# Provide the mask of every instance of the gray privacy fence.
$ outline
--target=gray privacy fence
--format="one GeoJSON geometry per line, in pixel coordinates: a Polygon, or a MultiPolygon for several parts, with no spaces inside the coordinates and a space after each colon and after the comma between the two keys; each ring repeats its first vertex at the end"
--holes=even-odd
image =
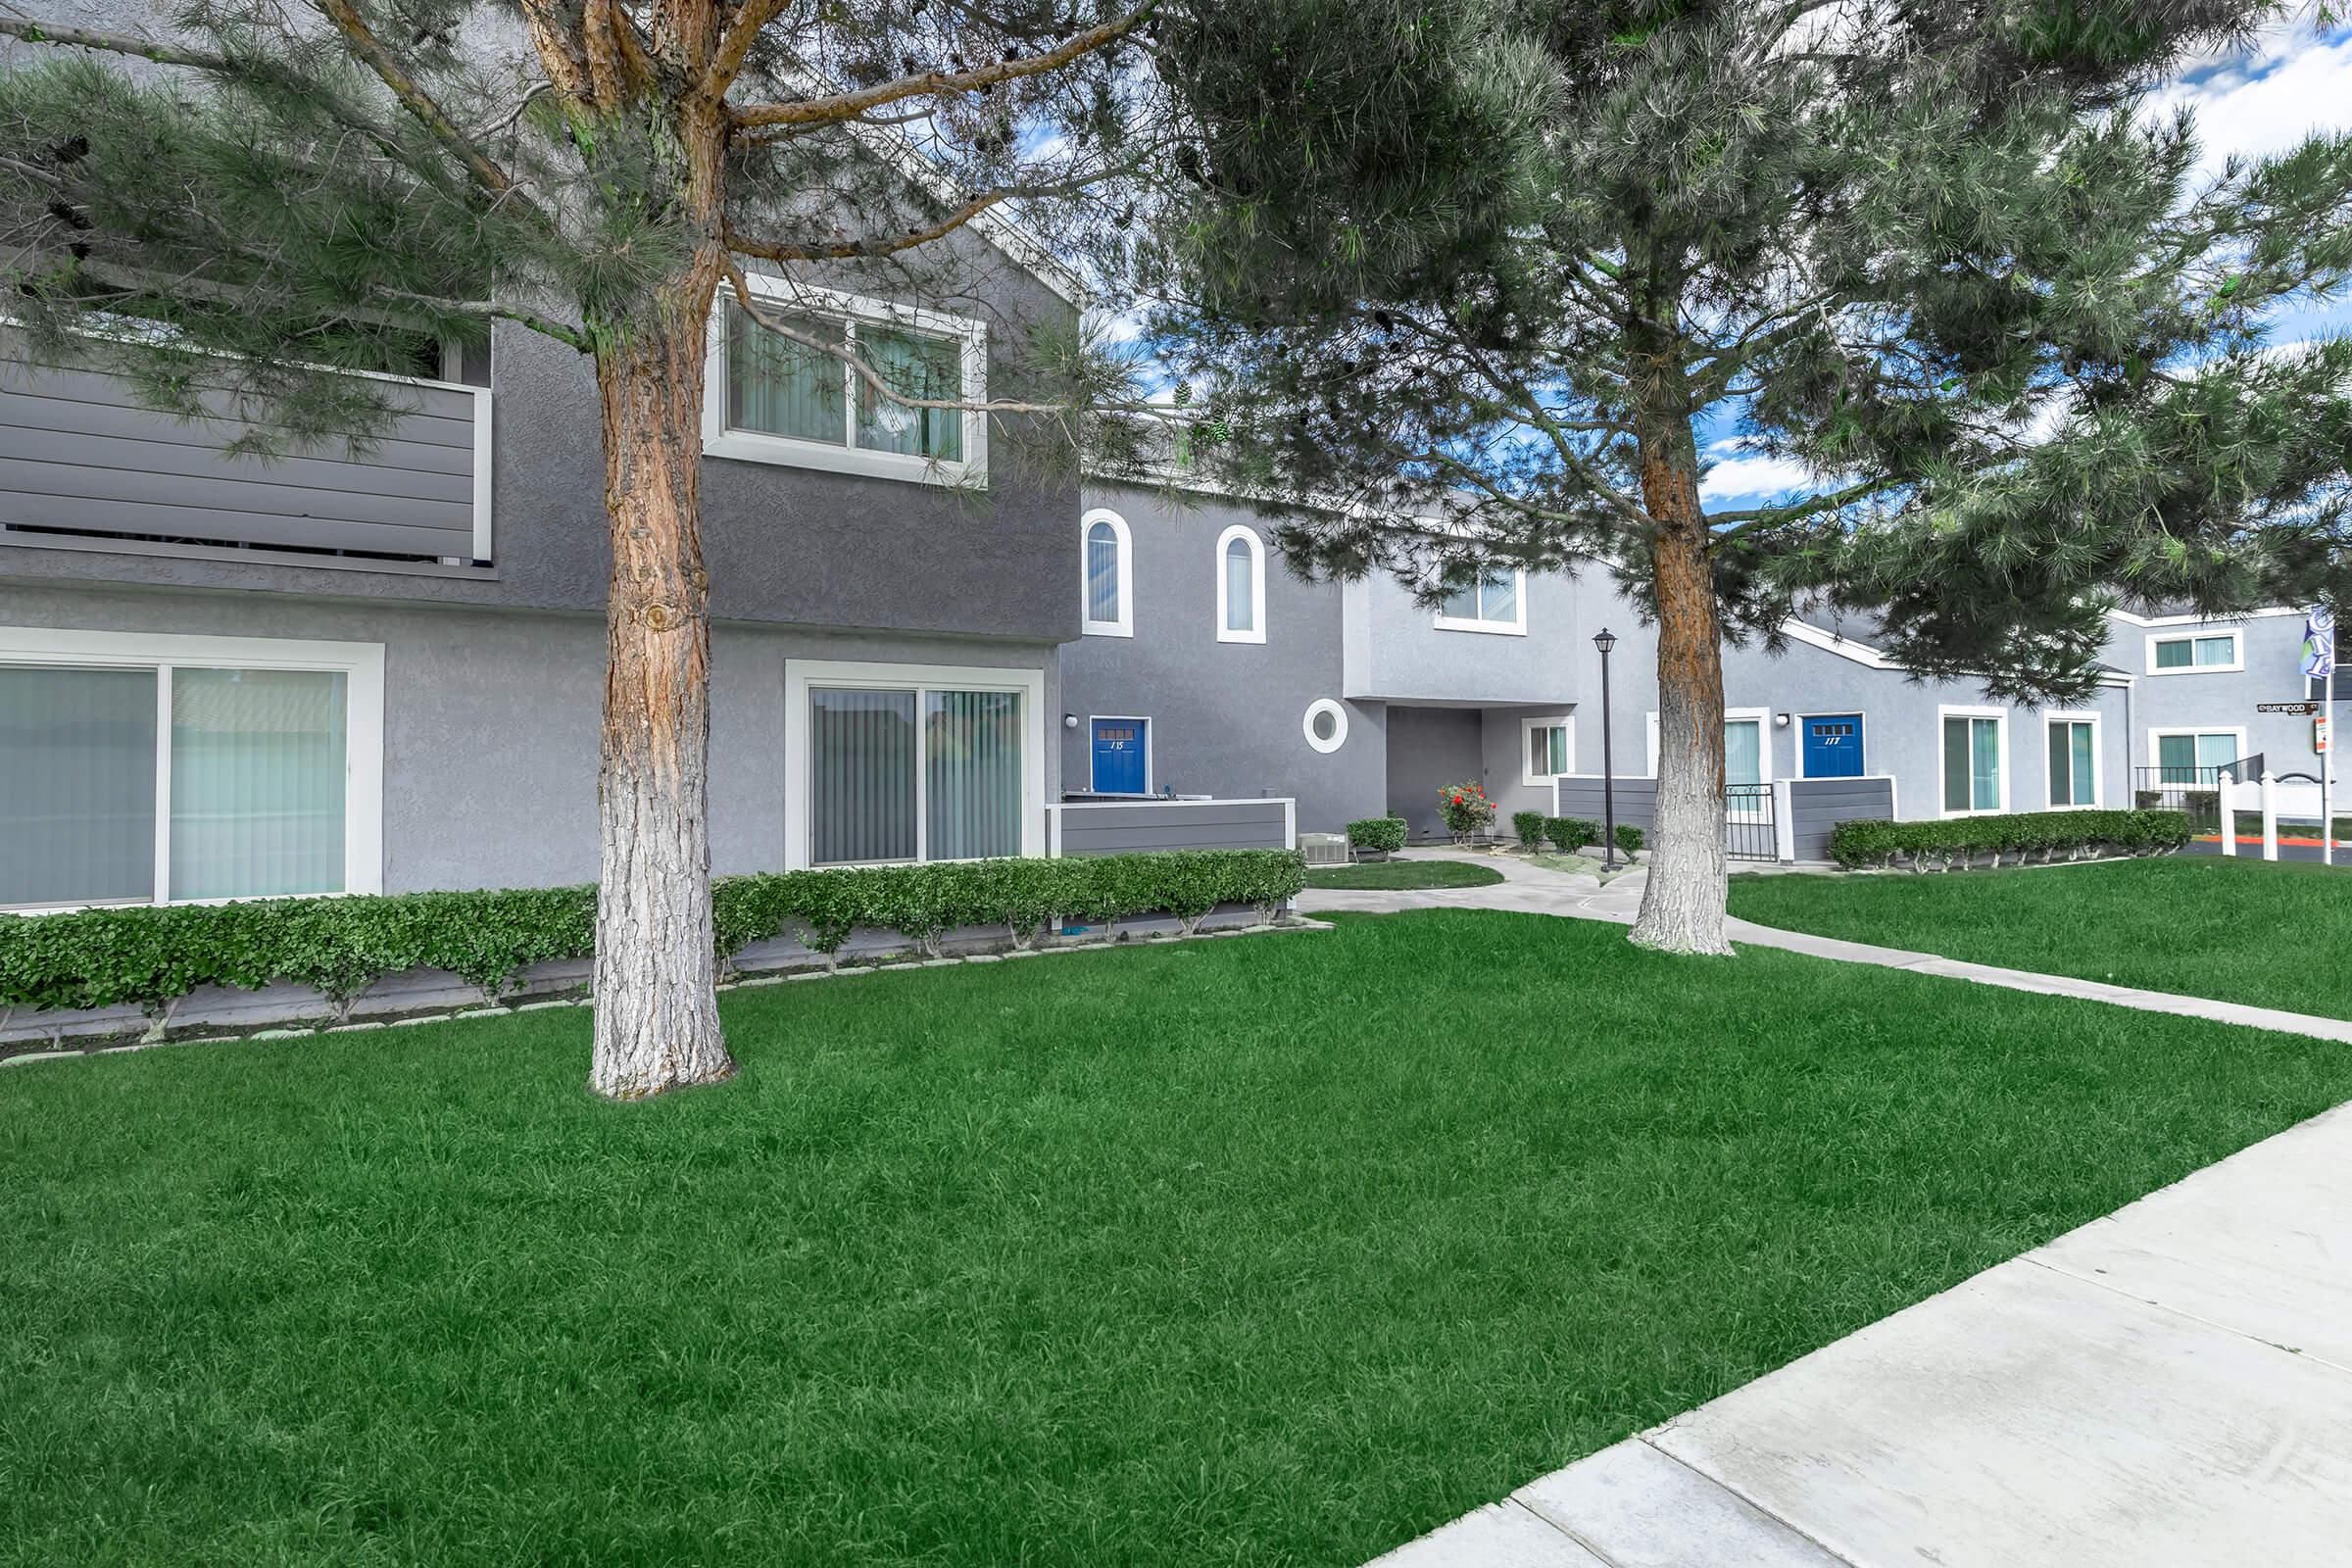
{"type": "Polygon", "coordinates": [[[1287,798],[1222,800],[1163,800],[1061,803],[1048,807],[1048,852],[1051,857],[1109,855],[1152,851],[1222,849],[1297,849],[1294,800],[1287,798]]]}
{"type": "MultiPolygon", "coordinates": [[[[1829,836],[1838,823],[1851,819],[1892,819],[1895,814],[1895,786],[1890,776],[1782,780],[1774,783],[1768,803],[1761,797],[1744,807],[1751,817],[1762,812],[1773,832],[1779,860],[1826,860],[1829,836]]],[[[1644,777],[1619,778],[1614,781],[1614,819],[1650,831],[1655,818],[1656,780],[1644,777]]],[[[1597,776],[1565,776],[1556,781],[1556,814],[1599,821],[1603,818],[1603,780],[1597,776]]]]}
{"type": "MultiPolygon", "coordinates": [[[[1614,780],[1614,822],[1639,827],[1646,834],[1654,823],[1656,781],[1647,777],[1620,777],[1614,780]]],[[[1556,815],[1602,821],[1604,814],[1603,780],[1599,776],[1563,776],[1556,781],[1556,815]]]]}
{"type": "Polygon", "coordinates": [[[1785,793],[1781,816],[1783,859],[1827,860],[1830,835],[1838,822],[1856,819],[1892,820],[1895,813],[1894,782],[1890,776],[1788,780],[1776,787],[1785,793]]]}

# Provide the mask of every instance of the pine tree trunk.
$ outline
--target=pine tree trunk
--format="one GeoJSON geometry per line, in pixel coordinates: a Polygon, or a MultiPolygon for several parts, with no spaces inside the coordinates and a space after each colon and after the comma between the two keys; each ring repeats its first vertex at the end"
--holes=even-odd
{"type": "Polygon", "coordinates": [[[1648,872],[1642,903],[1629,937],[1636,945],[1678,954],[1731,956],[1725,929],[1728,894],[1724,791],[1724,702],[1719,626],[1704,514],[1698,501],[1696,451],[1686,416],[1679,416],[1654,441],[1644,432],[1642,471],[1644,506],[1657,526],[1651,545],[1652,581],[1658,617],[1659,764],[1648,872]]]}
{"type": "Polygon", "coordinates": [[[595,1023],[590,1088],[622,1101],[725,1079],[736,1071],[717,1019],[708,820],[709,663],[708,585],[699,541],[699,473],[709,272],[657,294],[642,318],[597,356],[612,554],[600,784],[601,865],[594,977],[595,1023]]]}

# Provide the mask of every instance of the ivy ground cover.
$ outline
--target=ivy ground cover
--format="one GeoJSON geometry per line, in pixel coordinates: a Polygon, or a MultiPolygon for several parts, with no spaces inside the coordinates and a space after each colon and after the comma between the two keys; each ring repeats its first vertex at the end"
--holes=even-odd
{"type": "Polygon", "coordinates": [[[1344,918],[1337,929],[811,981],[732,993],[722,1004],[741,1078],[665,1102],[613,1107],[583,1093],[589,1021],[578,1008],[309,1040],[172,1049],[0,1069],[0,1165],[11,1230],[0,1263],[0,1560],[16,1563],[453,1564],[1351,1564],[2351,1096],[2352,1054],[2328,1044],[2120,1010],[1760,952],[1715,961],[1638,953],[1615,927],[1491,910],[1344,918]]]}

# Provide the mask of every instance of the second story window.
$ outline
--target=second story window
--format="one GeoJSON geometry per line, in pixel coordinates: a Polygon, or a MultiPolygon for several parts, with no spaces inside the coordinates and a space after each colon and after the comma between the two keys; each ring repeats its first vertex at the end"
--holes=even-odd
{"type": "Polygon", "coordinates": [[[1485,572],[1474,582],[1451,590],[1442,602],[1435,622],[1440,629],[1475,631],[1513,635],[1526,633],[1524,572],[1515,569],[1485,572]]]}
{"type": "Polygon", "coordinates": [[[2233,631],[2153,636],[2148,639],[2148,670],[2153,674],[2234,671],[2243,668],[2238,634],[2233,631]]]}
{"type": "Polygon", "coordinates": [[[1219,641],[1256,643],[1265,642],[1264,552],[1262,543],[1252,530],[1237,524],[1225,530],[1218,540],[1216,556],[1218,576],[1217,636],[1219,641]]]}
{"type": "Polygon", "coordinates": [[[1131,539],[1127,523],[1117,514],[1102,509],[1088,512],[1082,519],[1082,574],[1083,633],[1090,635],[1133,636],[1131,539]]]}
{"type": "Polygon", "coordinates": [[[946,484],[975,483],[985,478],[986,416],[964,408],[921,407],[922,402],[970,403],[985,400],[985,328],[977,321],[823,291],[790,288],[779,280],[753,278],[758,313],[788,331],[773,330],[728,292],[712,311],[711,383],[706,396],[705,452],[712,456],[946,484]],[[873,370],[883,387],[859,372],[858,364],[873,370]]]}

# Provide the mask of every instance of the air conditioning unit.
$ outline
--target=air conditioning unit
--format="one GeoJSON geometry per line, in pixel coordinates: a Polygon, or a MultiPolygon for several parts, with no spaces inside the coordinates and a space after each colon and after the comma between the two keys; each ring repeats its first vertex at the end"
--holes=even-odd
{"type": "Polygon", "coordinates": [[[1322,833],[1302,833],[1298,835],[1299,847],[1309,866],[1347,865],[1351,858],[1348,838],[1344,834],[1322,833]]]}

